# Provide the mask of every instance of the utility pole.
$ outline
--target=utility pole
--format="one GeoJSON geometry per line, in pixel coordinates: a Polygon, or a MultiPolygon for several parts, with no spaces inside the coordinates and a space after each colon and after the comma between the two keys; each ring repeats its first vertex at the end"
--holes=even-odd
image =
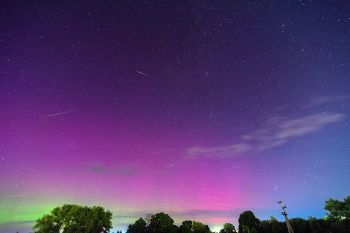
{"type": "Polygon", "coordinates": [[[283,206],[282,201],[278,201],[279,204],[281,204],[283,210],[282,215],[286,216],[285,217],[287,226],[289,233],[294,233],[294,232],[289,222],[289,220],[287,216],[287,214],[285,210],[286,206],[283,206]]]}

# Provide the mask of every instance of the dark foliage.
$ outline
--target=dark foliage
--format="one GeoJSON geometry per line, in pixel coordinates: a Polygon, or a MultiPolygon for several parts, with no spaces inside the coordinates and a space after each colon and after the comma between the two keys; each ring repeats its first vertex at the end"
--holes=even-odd
{"type": "Polygon", "coordinates": [[[57,207],[51,211],[51,214],[46,214],[41,218],[37,220],[33,228],[36,233],[63,232],[85,233],[108,232],[112,227],[112,213],[109,211],[105,211],[103,207],[97,206],[92,207],[73,205],[64,205],[61,207],[57,207]]]}

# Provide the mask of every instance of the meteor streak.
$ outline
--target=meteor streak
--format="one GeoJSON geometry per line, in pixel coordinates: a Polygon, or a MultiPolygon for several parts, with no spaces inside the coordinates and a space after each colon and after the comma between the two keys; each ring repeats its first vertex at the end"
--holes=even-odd
{"type": "Polygon", "coordinates": [[[63,114],[69,113],[74,111],[75,110],[71,110],[69,111],[61,112],[49,115],[45,116],[46,118],[49,117],[50,117],[63,114]]]}
{"type": "Polygon", "coordinates": [[[136,71],[136,72],[146,76],[151,77],[149,75],[142,72],[136,71]]]}
{"type": "Polygon", "coordinates": [[[15,197],[23,197],[28,195],[26,194],[22,195],[18,195],[8,196],[12,198],[15,197]]]}

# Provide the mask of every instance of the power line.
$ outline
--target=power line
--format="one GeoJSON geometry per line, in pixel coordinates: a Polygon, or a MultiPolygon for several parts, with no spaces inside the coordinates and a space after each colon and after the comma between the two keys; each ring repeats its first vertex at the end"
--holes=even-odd
{"type": "MultiPolygon", "coordinates": [[[[276,202],[275,204],[271,206],[271,208],[263,213],[262,216],[265,217],[267,215],[269,215],[267,219],[271,216],[270,214],[272,209],[276,206],[276,202]]],[[[272,213],[275,214],[275,213],[276,212],[272,213]]]]}
{"type": "Polygon", "coordinates": [[[294,233],[294,232],[289,222],[289,220],[287,216],[287,214],[285,210],[286,206],[283,206],[282,201],[278,201],[279,204],[281,204],[283,210],[282,215],[286,216],[285,217],[287,226],[289,233],[294,233]]]}

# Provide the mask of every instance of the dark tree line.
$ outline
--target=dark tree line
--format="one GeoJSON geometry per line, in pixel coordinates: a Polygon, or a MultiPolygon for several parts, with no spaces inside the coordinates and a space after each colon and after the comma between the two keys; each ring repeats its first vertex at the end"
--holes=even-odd
{"type": "MultiPolygon", "coordinates": [[[[112,213],[109,211],[105,211],[103,207],[96,206],[92,207],[73,205],[64,205],[61,207],[57,207],[51,211],[51,214],[47,214],[37,220],[33,228],[38,233],[49,233],[53,232],[74,233],[88,233],[109,232],[112,227],[112,213]]],[[[328,212],[326,217],[322,219],[318,219],[310,216],[307,220],[300,218],[294,218],[290,219],[290,223],[293,229],[294,233],[350,233],[350,195],[342,201],[334,200],[331,198],[325,202],[325,208],[328,212]]],[[[199,222],[188,220],[183,221],[180,226],[175,225],[173,219],[167,214],[162,212],[155,214],[147,214],[145,219],[140,218],[128,226],[127,233],[211,233],[209,226],[199,222]]],[[[256,233],[288,233],[286,222],[281,222],[272,216],[269,220],[262,220],[257,219],[252,211],[247,210],[241,213],[238,220],[239,226],[239,232],[256,233]]],[[[231,233],[236,232],[235,226],[230,223],[226,223],[220,233],[231,233]]]]}
{"type": "MultiPolygon", "coordinates": [[[[300,218],[294,218],[290,219],[290,223],[293,229],[294,233],[350,233],[350,195],[344,201],[340,201],[331,199],[325,202],[325,210],[330,211],[327,214],[328,218],[319,219],[310,216],[307,220],[300,218]]],[[[174,225],[174,220],[168,215],[163,213],[159,213],[154,215],[150,214],[146,215],[146,221],[140,217],[134,224],[130,224],[126,233],[158,233],[162,232],[177,233],[207,233],[211,232],[208,226],[201,223],[189,220],[183,221],[181,225],[179,226],[174,225]]],[[[286,222],[281,222],[272,216],[271,216],[270,220],[262,220],[257,219],[252,211],[247,210],[240,214],[238,221],[239,225],[239,232],[256,233],[288,233],[286,222]]],[[[226,223],[220,233],[236,232],[235,228],[231,223],[226,223]]]]}
{"type": "Polygon", "coordinates": [[[182,225],[178,226],[174,224],[174,220],[167,214],[162,212],[152,215],[147,215],[145,221],[142,217],[135,221],[135,223],[128,226],[127,233],[190,233],[188,232],[195,233],[209,233],[211,232],[208,225],[204,225],[204,224],[199,222],[188,220],[182,222],[182,225]]]}
{"type": "MultiPolygon", "coordinates": [[[[307,220],[300,218],[296,218],[290,219],[290,223],[293,229],[294,233],[350,233],[350,219],[341,219],[343,220],[335,219],[319,219],[310,216],[307,220]]],[[[285,222],[280,222],[273,218],[270,220],[266,220],[260,221],[256,228],[249,232],[268,233],[288,233],[287,226],[285,222]]]]}
{"type": "MultiPolygon", "coordinates": [[[[325,202],[325,210],[329,211],[326,216],[329,216],[322,219],[318,219],[314,217],[309,216],[307,220],[300,218],[294,218],[290,219],[290,223],[293,229],[294,233],[350,233],[350,195],[342,201],[334,200],[331,198],[325,202]]],[[[251,211],[245,211],[241,213],[238,221],[239,223],[239,232],[260,233],[288,233],[287,224],[284,222],[277,221],[277,219],[271,216],[271,220],[265,220],[261,221],[255,217],[251,211]]]]}
{"type": "MultiPolygon", "coordinates": [[[[153,214],[148,224],[143,218],[139,218],[135,223],[129,225],[126,233],[205,233],[209,233],[211,232],[208,226],[196,221],[186,220],[179,226],[174,225],[173,219],[167,214],[162,212],[154,215],[153,214]]],[[[345,218],[341,219],[334,217],[330,217],[322,219],[318,219],[310,216],[307,220],[300,218],[294,218],[290,219],[290,223],[293,229],[294,233],[350,233],[350,218],[345,218]]],[[[255,217],[254,213],[248,210],[241,213],[238,220],[239,224],[239,232],[254,233],[288,233],[286,222],[281,222],[272,216],[270,220],[260,220],[255,217]]],[[[231,223],[226,223],[220,233],[232,233],[237,231],[231,223]]]]}

